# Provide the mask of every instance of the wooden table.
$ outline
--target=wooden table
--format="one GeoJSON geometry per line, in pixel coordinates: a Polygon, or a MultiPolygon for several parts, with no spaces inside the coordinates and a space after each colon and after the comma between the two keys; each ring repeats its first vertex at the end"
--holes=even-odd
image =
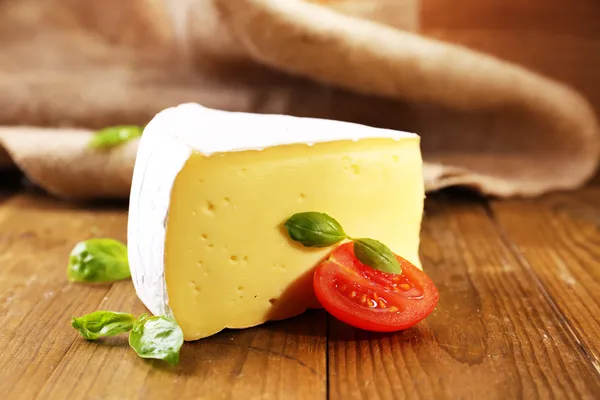
{"type": "Polygon", "coordinates": [[[95,343],[85,342],[70,325],[70,317],[101,309],[141,313],[146,311],[135,295],[131,280],[98,286],[67,283],[65,270],[68,254],[78,240],[94,237],[126,238],[126,204],[88,206],[68,204],[35,192],[14,191],[3,194],[0,205],[0,398],[5,399],[245,399],[521,399],[600,399],[600,178],[589,186],[574,193],[557,193],[534,200],[487,201],[461,192],[447,192],[428,197],[422,235],[422,257],[425,269],[435,281],[442,295],[434,313],[414,328],[396,334],[377,334],[357,331],[316,310],[299,317],[246,330],[226,331],[209,338],[183,345],[180,365],[172,368],[136,357],[123,336],[95,343]]]}

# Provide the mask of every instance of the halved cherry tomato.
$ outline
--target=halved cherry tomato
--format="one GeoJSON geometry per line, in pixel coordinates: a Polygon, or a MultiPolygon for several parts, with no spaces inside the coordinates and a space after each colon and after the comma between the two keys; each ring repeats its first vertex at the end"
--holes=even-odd
{"type": "Polygon", "coordinates": [[[403,330],[414,325],[429,315],[435,307],[439,298],[438,290],[427,275],[402,257],[396,256],[402,268],[402,274],[393,274],[376,270],[362,263],[355,257],[352,242],[348,242],[337,247],[328,258],[316,268],[313,281],[314,291],[321,305],[336,318],[354,327],[366,330],[384,332],[403,330]]]}

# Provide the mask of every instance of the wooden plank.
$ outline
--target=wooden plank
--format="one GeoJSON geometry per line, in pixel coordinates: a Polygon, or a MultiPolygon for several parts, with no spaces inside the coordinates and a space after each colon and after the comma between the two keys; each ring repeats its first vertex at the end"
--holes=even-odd
{"type": "Polygon", "coordinates": [[[421,11],[425,28],[462,29],[468,28],[521,31],[525,30],[567,34],[600,34],[600,6],[595,0],[579,0],[569,3],[562,0],[530,0],[526,2],[519,0],[479,0],[475,3],[471,0],[456,0],[451,3],[443,0],[421,0],[421,11]]]}
{"type": "Polygon", "coordinates": [[[590,359],[600,371],[600,199],[600,185],[590,187],[571,193],[555,193],[536,200],[525,200],[495,201],[490,204],[498,223],[506,236],[506,240],[513,244],[514,249],[559,312],[566,317],[565,323],[572,330],[590,359]]]}
{"type": "Polygon", "coordinates": [[[478,202],[453,200],[437,196],[428,200],[423,228],[422,255],[425,268],[440,289],[440,302],[434,313],[416,327],[394,334],[376,334],[358,331],[331,319],[329,342],[330,398],[335,399],[450,398],[473,399],[541,398],[592,399],[600,393],[600,376],[538,287],[530,273],[506,245],[484,207],[478,202]]]}
{"type": "MultiPolygon", "coordinates": [[[[108,341],[111,345],[101,346],[80,340],[76,341],[41,392],[43,398],[87,399],[91,396],[95,398],[164,399],[177,393],[178,397],[200,399],[322,399],[326,398],[325,335],[326,320],[322,312],[314,312],[286,321],[268,324],[261,327],[237,331],[227,331],[193,343],[185,343],[182,349],[180,365],[173,368],[164,366],[159,362],[139,359],[128,346],[126,337],[108,341]],[[96,371],[92,376],[86,376],[90,371],[96,371]]],[[[125,307],[130,304],[138,312],[143,311],[136,300],[131,297],[131,287],[115,287],[101,308],[112,309],[125,307]]]]}
{"type": "Polygon", "coordinates": [[[56,201],[40,201],[30,197],[15,196],[0,206],[0,331],[0,398],[13,399],[29,399],[35,397],[69,349],[74,340],[69,323],[70,316],[97,307],[109,288],[105,286],[68,285],[65,274],[68,255],[76,241],[90,237],[97,233],[111,233],[119,239],[123,238],[124,221],[121,212],[75,210],[64,204],[56,201]]]}
{"type": "Polygon", "coordinates": [[[572,2],[560,0],[459,0],[455,1],[437,0],[421,0],[421,31],[427,35],[451,42],[458,43],[523,65],[573,86],[587,96],[595,107],[600,114],[600,22],[600,3],[596,0],[579,0],[572,2]]]}
{"type": "Polygon", "coordinates": [[[0,207],[0,256],[3,268],[0,274],[0,291],[1,295],[0,324],[3,328],[0,338],[0,398],[27,399],[35,397],[64,399],[115,398],[165,399],[173,395],[198,399],[238,398],[243,399],[274,398],[297,399],[321,399],[326,397],[326,320],[323,312],[311,312],[297,318],[269,324],[253,329],[223,332],[210,338],[183,345],[180,366],[171,369],[158,362],[139,359],[128,346],[126,337],[117,337],[97,343],[86,343],[70,326],[70,316],[83,314],[100,309],[118,310],[139,314],[146,311],[135,295],[131,280],[98,287],[66,283],[65,264],[68,254],[76,241],[93,236],[113,237],[124,241],[126,233],[126,211],[124,207],[107,210],[81,210],[47,199],[22,196],[0,207]]]}

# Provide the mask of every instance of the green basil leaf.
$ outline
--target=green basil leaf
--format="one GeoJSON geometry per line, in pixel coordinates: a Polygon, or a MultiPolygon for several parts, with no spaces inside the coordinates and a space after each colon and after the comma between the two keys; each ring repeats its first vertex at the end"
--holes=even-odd
{"type": "Polygon", "coordinates": [[[132,125],[123,125],[119,126],[115,126],[104,128],[96,132],[96,133],[89,142],[89,146],[96,149],[103,148],[103,149],[115,147],[133,139],[141,136],[144,128],[140,126],[132,125]]]}
{"type": "Polygon", "coordinates": [[[342,227],[335,219],[324,213],[314,212],[296,213],[286,221],[284,225],[291,239],[299,242],[308,247],[326,247],[337,243],[347,238],[347,236],[342,227]]]}
{"type": "Polygon", "coordinates": [[[97,311],[78,318],[72,317],[72,326],[80,332],[81,336],[88,340],[95,340],[101,337],[112,336],[128,332],[132,329],[136,320],[132,314],[108,311],[97,311]]]}
{"type": "Polygon", "coordinates": [[[69,257],[67,272],[68,280],[76,282],[110,282],[129,278],[131,276],[129,266],[126,246],[118,241],[107,238],[97,238],[84,241],[77,244],[72,251],[69,257]]]}
{"type": "Polygon", "coordinates": [[[391,250],[386,246],[377,240],[365,238],[354,239],[354,252],[356,257],[363,263],[375,269],[388,273],[399,274],[402,272],[401,267],[397,259],[391,250]]]}
{"type": "Polygon", "coordinates": [[[165,361],[172,365],[178,364],[179,360],[179,352],[183,342],[183,333],[176,321],[168,317],[162,316],[155,316],[149,317],[144,313],[135,324],[129,336],[129,344],[141,358],[149,358],[160,359],[165,361]]]}

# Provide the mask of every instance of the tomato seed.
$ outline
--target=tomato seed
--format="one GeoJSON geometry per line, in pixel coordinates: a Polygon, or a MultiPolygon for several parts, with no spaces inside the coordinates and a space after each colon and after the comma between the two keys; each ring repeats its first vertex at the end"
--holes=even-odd
{"type": "Polygon", "coordinates": [[[386,308],[386,304],[384,300],[383,299],[379,299],[379,306],[382,308],[386,308]]]}
{"type": "Polygon", "coordinates": [[[352,291],[351,293],[351,297],[353,298],[357,297],[357,293],[356,291],[352,291]]]}
{"type": "Polygon", "coordinates": [[[400,285],[400,287],[402,290],[407,291],[411,289],[411,286],[409,285],[410,284],[404,283],[400,285]]]}

